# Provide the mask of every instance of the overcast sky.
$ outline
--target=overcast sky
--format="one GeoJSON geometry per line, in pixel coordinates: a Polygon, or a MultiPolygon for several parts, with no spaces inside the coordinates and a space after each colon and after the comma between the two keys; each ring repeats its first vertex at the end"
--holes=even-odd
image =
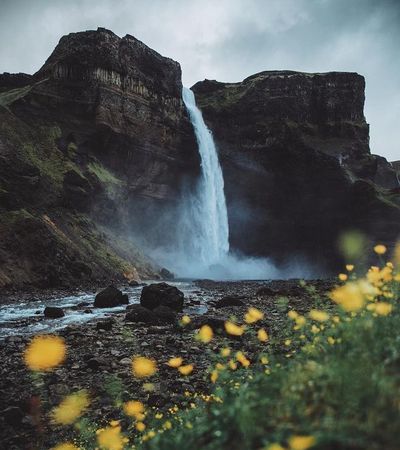
{"type": "Polygon", "coordinates": [[[189,86],[205,78],[227,81],[239,81],[252,74],[264,70],[286,69],[316,72],[335,70],[358,72],[366,77],[366,117],[371,126],[371,151],[393,160],[400,160],[400,0],[0,0],[0,71],[32,73],[39,69],[62,36],[70,32],[106,27],[121,36],[130,33],[159,52],[180,62],[183,70],[184,84],[189,86]]]}

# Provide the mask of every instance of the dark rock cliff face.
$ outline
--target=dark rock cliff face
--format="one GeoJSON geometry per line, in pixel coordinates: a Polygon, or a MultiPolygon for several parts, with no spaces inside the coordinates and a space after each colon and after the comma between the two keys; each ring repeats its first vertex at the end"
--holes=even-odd
{"type": "MultiPolygon", "coordinates": [[[[1,244],[0,259],[3,284],[37,283],[42,285],[64,283],[77,278],[71,272],[77,260],[85,269],[78,274],[82,278],[112,278],[126,272],[135,276],[154,276],[157,265],[148,261],[125,241],[145,226],[148,239],[156,241],[159,237],[158,220],[176,204],[183,178],[194,179],[199,166],[196,146],[191,126],[181,99],[181,70],[178,63],[155,52],[130,35],[121,38],[106,29],[64,35],[42,68],[32,76],[24,74],[0,74],[0,195],[3,214],[0,225],[6,238],[1,244]],[[20,223],[22,233],[27,220],[36,223],[34,235],[40,228],[49,241],[46,245],[31,234],[24,239],[14,234],[20,223]],[[30,237],[41,248],[36,263],[31,265],[30,237]],[[49,265],[53,273],[51,284],[48,279],[49,265]]],[[[163,236],[167,239],[168,233],[163,229],[163,236]]]]}
{"type": "Polygon", "coordinates": [[[399,197],[384,188],[395,189],[397,183],[394,171],[384,159],[371,155],[369,149],[369,129],[363,114],[365,80],[357,74],[343,73],[310,74],[286,71],[275,71],[256,74],[239,83],[222,83],[206,80],[193,86],[198,102],[217,142],[223,168],[229,215],[231,245],[249,254],[268,255],[283,262],[290,254],[304,257],[320,268],[336,268],[341,259],[336,248],[337,238],[346,230],[359,229],[375,240],[392,243],[400,231],[399,197]]]}
{"type": "MultiPolygon", "coordinates": [[[[194,134],[181,99],[181,71],[178,63],[160,55],[130,35],[120,38],[110,31],[100,28],[63,37],[41,69],[34,75],[4,73],[0,78],[0,286],[32,284],[45,287],[68,286],[77,282],[106,282],[159,276],[161,267],[146,256],[146,248],[167,242],[176,231],[174,219],[180,200],[180,189],[195,182],[199,173],[199,159],[194,134]],[[139,248],[138,237],[145,240],[144,252],[139,248]]],[[[231,248],[252,255],[269,256],[281,263],[297,255],[304,257],[323,269],[336,267],[340,260],[335,245],[338,236],[347,229],[360,229],[374,240],[390,244],[399,233],[400,213],[396,170],[383,159],[370,154],[368,128],[363,115],[364,79],[359,75],[346,73],[308,74],[287,71],[259,73],[239,83],[199,82],[194,87],[197,100],[216,139],[223,168],[229,213],[231,248]]]]}

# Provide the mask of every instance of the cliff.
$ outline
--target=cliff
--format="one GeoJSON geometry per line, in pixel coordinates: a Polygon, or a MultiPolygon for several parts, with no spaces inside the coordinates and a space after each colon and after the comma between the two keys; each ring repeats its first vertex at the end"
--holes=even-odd
{"type": "MultiPolygon", "coordinates": [[[[148,250],[171,241],[179,231],[176,226],[182,191],[197,182],[200,168],[195,137],[181,98],[181,70],[178,63],[157,53],[130,35],[121,38],[100,27],[97,31],[73,33],[63,37],[41,69],[33,75],[4,73],[0,77],[0,286],[66,287],[78,283],[102,283],[134,278],[156,278],[160,276],[160,263],[148,257],[148,250]]],[[[360,229],[372,240],[392,244],[399,232],[400,212],[396,170],[383,158],[371,155],[369,149],[369,129],[364,117],[364,78],[356,74],[346,73],[309,74],[286,71],[257,73],[240,83],[222,83],[206,80],[193,86],[197,100],[216,139],[223,169],[229,216],[231,248],[250,255],[269,256],[279,264],[298,256],[321,268],[322,272],[337,268],[341,261],[335,245],[339,236],[348,229],[360,229]]]]}
{"type": "Polygon", "coordinates": [[[197,83],[193,87],[199,105],[217,143],[223,168],[228,205],[231,240],[232,245],[246,253],[270,256],[283,262],[290,254],[305,257],[319,267],[334,268],[341,260],[336,246],[338,238],[345,230],[354,229],[362,231],[371,239],[391,244],[399,234],[400,204],[396,189],[398,185],[395,172],[385,159],[371,155],[369,148],[369,128],[363,114],[365,81],[363,77],[354,73],[328,73],[312,74],[288,71],[270,71],[256,74],[238,83],[223,83],[207,80],[197,83]]]}
{"type": "Polygon", "coordinates": [[[64,36],[41,69],[32,76],[24,74],[4,74],[0,77],[0,185],[2,242],[0,246],[0,280],[5,284],[67,285],[76,280],[96,280],[129,277],[157,277],[158,263],[146,258],[135,241],[135,231],[146,227],[148,241],[160,239],[157,219],[174,207],[184,177],[194,178],[198,170],[197,150],[191,126],[181,99],[181,70],[178,63],[160,55],[130,35],[120,38],[110,31],[100,28],[96,31],[88,31],[64,36]]]}

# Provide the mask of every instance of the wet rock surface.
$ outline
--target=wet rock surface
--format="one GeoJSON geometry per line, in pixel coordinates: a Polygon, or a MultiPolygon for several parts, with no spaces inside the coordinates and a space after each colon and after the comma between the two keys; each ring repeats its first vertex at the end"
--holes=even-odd
{"type": "Polygon", "coordinates": [[[127,294],[123,294],[122,291],[111,285],[96,295],[93,306],[96,308],[110,308],[130,303],[127,294]]]}
{"type": "Polygon", "coordinates": [[[143,307],[150,309],[154,309],[158,307],[167,307],[172,309],[176,311],[181,311],[183,307],[184,303],[184,294],[177,288],[166,283],[156,283],[144,287],[141,294],[140,303],[143,307]]]}
{"type": "MultiPolygon", "coordinates": [[[[124,401],[138,399],[150,406],[158,406],[165,410],[175,404],[186,405],[188,401],[185,392],[207,392],[207,376],[208,357],[204,346],[194,338],[195,330],[206,323],[214,327],[215,337],[206,348],[215,354],[226,345],[226,335],[223,329],[224,321],[233,315],[241,319],[249,306],[254,306],[265,312],[265,319],[259,324],[266,328],[270,335],[279,336],[286,322],[288,308],[294,308],[302,314],[311,308],[315,291],[322,295],[334,284],[328,281],[319,281],[307,283],[311,290],[295,289],[299,281],[258,282],[199,282],[198,288],[199,294],[210,299],[207,313],[203,315],[190,314],[191,323],[183,329],[177,322],[160,324],[125,320],[125,315],[144,307],[137,305],[130,305],[127,311],[117,312],[109,319],[95,320],[79,326],[71,326],[57,333],[64,337],[68,346],[67,359],[63,365],[43,377],[43,383],[35,384],[23,363],[22,354],[29,340],[28,336],[12,336],[2,341],[0,347],[0,390],[2,402],[0,409],[0,441],[4,447],[24,450],[49,448],[69,436],[70,430],[58,428],[48,423],[47,418],[43,416],[42,431],[38,428],[38,410],[45,414],[67,394],[80,389],[88,389],[92,399],[89,415],[100,425],[112,419],[125,419],[115,407],[107,387],[112,382],[116,380],[123,385],[122,397],[124,401]],[[133,377],[131,371],[131,361],[133,355],[143,355],[157,360],[159,371],[150,381],[154,384],[154,392],[143,391],[143,383],[133,377]],[[194,364],[194,372],[185,378],[175,369],[168,367],[165,363],[173,356],[181,356],[186,363],[194,364]],[[214,308],[213,303],[226,296],[245,298],[243,305],[214,308]],[[261,287],[269,287],[282,295],[257,295],[261,287]],[[42,405],[38,399],[39,394],[47,399],[42,405]]],[[[233,349],[244,350],[251,360],[255,351],[250,341],[240,337],[228,340],[233,349]]],[[[154,310],[150,312],[155,315],[158,311],[154,310]]]]}

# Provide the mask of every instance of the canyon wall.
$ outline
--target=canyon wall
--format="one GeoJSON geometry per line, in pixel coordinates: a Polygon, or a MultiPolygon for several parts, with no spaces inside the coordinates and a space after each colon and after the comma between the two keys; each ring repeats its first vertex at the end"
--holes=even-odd
{"type": "Polygon", "coordinates": [[[131,277],[156,277],[159,265],[144,256],[147,246],[157,245],[174,230],[165,229],[163,217],[171,214],[178,205],[181,185],[195,179],[200,169],[196,143],[181,97],[181,70],[178,63],[160,55],[130,35],[120,38],[110,31],[100,28],[95,31],[73,33],[63,37],[41,69],[32,76],[24,74],[4,74],[0,76],[0,171],[2,219],[0,224],[5,238],[0,247],[1,277],[4,284],[36,283],[41,285],[66,283],[77,278],[88,279],[110,279],[127,274],[131,277]],[[32,265],[32,246],[36,249],[37,261],[32,265]],[[48,242],[41,242],[40,233],[46,233],[48,242]],[[135,239],[144,234],[147,242],[135,239]],[[10,251],[14,244],[17,251],[10,251]]]}
{"type": "Polygon", "coordinates": [[[252,76],[239,83],[224,83],[208,80],[194,84],[193,89],[204,116],[216,139],[223,168],[228,206],[232,246],[249,254],[271,257],[282,262],[296,255],[325,270],[337,269],[340,262],[337,241],[340,235],[347,230],[354,229],[361,231],[373,240],[392,244],[400,232],[399,220],[400,216],[398,186],[395,172],[385,159],[371,155],[369,148],[369,127],[365,120],[363,111],[365,82],[363,77],[354,73],[328,73],[312,74],[287,71],[267,71],[252,76]]]}

